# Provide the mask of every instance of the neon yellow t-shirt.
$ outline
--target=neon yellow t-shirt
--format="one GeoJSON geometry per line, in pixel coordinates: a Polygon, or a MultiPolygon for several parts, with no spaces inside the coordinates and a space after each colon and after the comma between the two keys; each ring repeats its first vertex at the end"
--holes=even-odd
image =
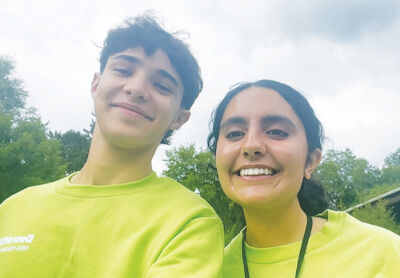
{"type": "MultiPolygon", "coordinates": [[[[322,278],[327,277],[354,278],[387,277],[400,278],[400,236],[382,228],[361,222],[346,213],[327,210],[319,216],[328,219],[320,232],[310,237],[300,276],[306,278],[322,278]]],[[[301,242],[270,248],[254,248],[246,245],[246,252],[250,277],[274,277],[293,278],[295,274],[301,242]]],[[[241,249],[242,232],[225,248],[223,271],[223,277],[232,278],[239,278],[244,277],[241,249]]]]}
{"type": "Polygon", "coordinates": [[[30,187],[11,197],[0,205],[0,277],[25,278],[44,278],[48,277],[71,278],[79,277],[92,278],[107,277],[111,278],[128,277],[218,277],[222,265],[224,241],[222,223],[213,210],[203,199],[171,179],[163,177],[159,178],[154,173],[141,180],[124,184],[99,186],[70,184],[68,177],[46,185],[30,187]]]}

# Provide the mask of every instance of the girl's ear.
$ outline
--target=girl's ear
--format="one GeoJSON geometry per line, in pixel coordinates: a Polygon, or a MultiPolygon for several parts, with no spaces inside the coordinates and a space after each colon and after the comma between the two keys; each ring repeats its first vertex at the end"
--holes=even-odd
{"type": "Polygon", "coordinates": [[[317,149],[314,150],[308,157],[307,163],[304,172],[304,177],[309,180],[311,177],[311,175],[315,169],[319,164],[321,160],[322,156],[322,154],[321,150],[317,148],[317,149]]]}

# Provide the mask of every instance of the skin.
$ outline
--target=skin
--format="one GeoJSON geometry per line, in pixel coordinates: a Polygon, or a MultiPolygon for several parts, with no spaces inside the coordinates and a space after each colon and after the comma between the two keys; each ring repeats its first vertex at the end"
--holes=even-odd
{"type": "MultiPolygon", "coordinates": [[[[300,189],[303,177],[310,178],[311,174],[320,161],[322,152],[318,149],[308,154],[307,141],[303,124],[291,107],[275,90],[259,87],[251,87],[237,94],[228,105],[222,118],[216,153],[216,164],[220,181],[223,189],[228,197],[242,206],[245,214],[247,229],[247,243],[255,247],[271,247],[302,240],[306,223],[306,214],[302,211],[296,195],[300,189]],[[273,175],[246,176],[238,176],[238,171],[247,168],[262,168],[273,169],[273,175]]],[[[324,220],[320,218],[315,218],[312,233],[318,232],[324,224],[324,220]]]]}
{"type": "Polygon", "coordinates": [[[94,103],[96,118],[96,124],[90,148],[88,159],[81,171],[72,178],[71,182],[79,184],[90,184],[95,185],[118,184],[137,180],[149,175],[152,171],[151,160],[164,135],[169,129],[176,130],[188,120],[191,113],[180,106],[184,91],[182,83],[175,69],[170,62],[168,56],[159,48],[154,54],[147,56],[142,47],[135,47],[110,56],[103,72],[95,74],[91,86],[91,93],[94,103]]]}

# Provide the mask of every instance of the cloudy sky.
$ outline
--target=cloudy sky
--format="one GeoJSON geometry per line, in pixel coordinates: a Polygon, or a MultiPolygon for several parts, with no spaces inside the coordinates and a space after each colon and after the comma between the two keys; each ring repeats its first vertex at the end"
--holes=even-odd
{"type": "MultiPolygon", "coordinates": [[[[386,156],[400,147],[400,0],[327,0],[321,1],[301,0],[213,0],[195,1],[79,0],[61,1],[39,0],[1,0],[0,21],[0,55],[11,55],[17,63],[16,75],[25,81],[25,88],[30,93],[29,104],[35,108],[52,130],[66,131],[70,129],[81,130],[88,127],[92,118],[93,106],[90,94],[90,82],[98,67],[99,48],[109,29],[116,26],[125,18],[143,13],[146,9],[153,9],[166,29],[170,31],[183,31],[181,37],[189,43],[201,66],[205,85],[201,95],[193,107],[191,120],[174,136],[173,145],[192,143],[204,148],[208,129],[208,119],[212,110],[232,84],[242,81],[253,81],[263,78],[272,79],[286,83],[302,92],[309,100],[323,124],[328,138],[325,144],[325,150],[332,148],[339,150],[350,148],[357,156],[365,158],[376,166],[380,166],[386,156]]],[[[166,147],[161,147],[152,163],[159,173],[163,167],[163,158],[166,147]]]]}

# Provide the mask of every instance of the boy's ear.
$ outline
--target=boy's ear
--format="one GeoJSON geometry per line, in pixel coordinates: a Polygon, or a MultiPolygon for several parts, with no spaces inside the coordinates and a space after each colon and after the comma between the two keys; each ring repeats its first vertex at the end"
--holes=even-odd
{"type": "Polygon", "coordinates": [[[304,177],[309,180],[311,177],[311,175],[315,169],[319,164],[321,160],[322,156],[322,154],[321,150],[317,148],[317,149],[314,150],[308,157],[307,163],[304,172],[304,177]]]}
{"type": "Polygon", "coordinates": [[[180,108],[178,112],[178,114],[176,120],[173,122],[171,124],[169,128],[171,130],[176,130],[180,128],[183,124],[187,122],[187,121],[190,117],[190,111],[182,108],[180,108]]]}
{"type": "Polygon", "coordinates": [[[100,74],[98,73],[94,73],[94,74],[91,84],[91,94],[93,99],[94,97],[94,96],[98,88],[99,83],[100,79],[100,74]]]}

